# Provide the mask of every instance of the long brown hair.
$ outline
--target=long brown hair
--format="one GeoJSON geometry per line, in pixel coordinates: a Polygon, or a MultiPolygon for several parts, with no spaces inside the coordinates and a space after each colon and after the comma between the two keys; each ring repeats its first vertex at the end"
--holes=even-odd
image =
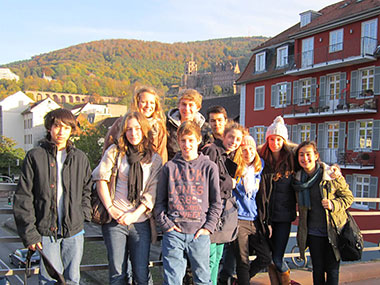
{"type": "Polygon", "coordinates": [[[265,167],[269,167],[274,174],[275,174],[274,179],[277,180],[283,176],[287,177],[294,173],[294,155],[293,151],[284,139],[284,143],[282,148],[280,151],[279,159],[277,162],[275,159],[272,152],[269,147],[268,140],[263,144],[258,151],[260,156],[264,159],[265,167]]]}
{"type": "Polygon", "coordinates": [[[144,159],[143,157],[142,162],[150,162],[153,154],[152,135],[149,123],[145,117],[141,113],[137,112],[128,112],[124,117],[122,123],[120,127],[120,133],[117,142],[118,147],[120,152],[122,156],[125,155],[129,147],[131,146],[126,136],[127,128],[127,124],[129,120],[135,118],[141,126],[141,130],[143,135],[142,141],[136,147],[139,152],[144,154],[144,159]]]}
{"type": "MultiPolygon", "coordinates": [[[[303,142],[299,144],[295,152],[295,170],[297,171],[301,169],[303,169],[302,168],[299,163],[298,157],[300,149],[306,146],[311,146],[313,149],[314,153],[319,155],[319,151],[318,151],[316,143],[314,141],[310,141],[306,140],[308,141],[303,141],[303,142]]],[[[320,163],[321,162],[320,157],[319,157],[317,161],[318,162],[320,163]]]]}

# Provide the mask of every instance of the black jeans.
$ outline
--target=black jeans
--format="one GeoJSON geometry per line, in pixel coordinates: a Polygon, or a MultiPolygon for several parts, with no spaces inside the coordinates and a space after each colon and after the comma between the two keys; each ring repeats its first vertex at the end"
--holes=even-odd
{"type": "Polygon", "coordinates": [[[291,222],[272,222],[272,234],[271,241],[273,246],[272,253],[273,262],[275,265],[278,271],[282,273],[287,271],[290,269],[284,259],[284,256],[289,238],[291,227],[291,222]]]}
{"type": "Polygon", "coordinates": [[[313,268],[313,283],[317,285],[327,284],[330,285],[337,285],[339,282],[339,270],[340,262],[336,260],[331,244],[329,242],[327,237],[321,237],[310,235],[308,235],[308,242],[313,268]]]}
{"type": "Polygon", "coordinates": [[[259,232],[257,230],[258,223],[255,221],[238,220],[239,229],[238,236],[234,242],[234,246],[237,264],[236,268],[238,280],[238,284],[248,284],[251,277],[265,268],[271,263],[271,253],[269,245],[265,237],[259,232]],[[250,249],[254,250],[256,255],[256,259],[250,263],[249,258],[250,249]]]}

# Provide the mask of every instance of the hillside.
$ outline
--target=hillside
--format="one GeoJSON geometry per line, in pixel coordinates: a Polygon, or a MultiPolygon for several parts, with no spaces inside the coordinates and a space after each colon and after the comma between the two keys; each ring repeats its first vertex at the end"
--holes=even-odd
{"type": "MultiPolygon", "coordinates": [[[[198,65],[198,70],[210,70],[213,64],[218,61],[239,61],[240,69],[244,69],[251,55],[251,49],[267,39],[263,37],[240,37],[181,43],[169,44],[165,43],[134,40],[104,40],[85,43],[59,50],[36,56],[29,60],[11,63],[6,65],[22,79],[18,85],[23,90],[41,90],[59,92],[77,93],[104,96],[121,96],[130,95],[135,84],[143,84],[152,85],[162,91],[166,91],[168,86],[179,83],[184,69],[184,65],[192,56],[198,65]],[[42,79],[44,74],[56,80],[49,81],[42,79]]],[[[0,81],[0,93],[9,88],[2,86],[0,81]]]]}

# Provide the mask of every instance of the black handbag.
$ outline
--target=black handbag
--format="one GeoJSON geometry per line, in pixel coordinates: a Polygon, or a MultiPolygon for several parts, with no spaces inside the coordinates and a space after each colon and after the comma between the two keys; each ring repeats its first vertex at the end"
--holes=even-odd
{"type": "MultiPolygon", "coordinates": [[[[112,221],[112,217],[109,214],[107,210],[104,206],[98,194],[96,186],[96,183],[94,183],[92,189],[91,197],[92,215],[92,222],[93,222],[100,225],[106,224],[112,221]]],[[[118,164],[117,164],[119,156],[119,151],[117,151],[117,154],[115,159],[115,163],[112,169],[112,172],[110,180],[108,184],[108,188],[110,192],[110,196],[112,201],[114,200],[115,193],[118,173],[118,164]]]]}
{"type": "Polygon", "coordinates": [[[361,259],[364,245],[363,237],[359,228],[357,224],[352,216],[349,211],[346,211],[348,219],[346,223],[339,232],[337,228],[335,222],[331,217],[338,235],[337,241],[340,254],[342,261],[357,261],[361,259]]]}

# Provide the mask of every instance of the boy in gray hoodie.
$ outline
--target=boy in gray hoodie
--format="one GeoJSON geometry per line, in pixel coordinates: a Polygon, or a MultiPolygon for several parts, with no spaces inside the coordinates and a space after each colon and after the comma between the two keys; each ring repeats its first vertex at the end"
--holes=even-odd
{"type": "Polygon", "coordinates": [[[210,161],[208,157],[198,153],[198,147],[202,139],[200,127],[192,121],[186,121],[178,128],[178,141],[181,151],[170,161],[166,163],[162,170],[157,189],[156,203],[154,211],[157,223],[162,229],[164,233],[162,247],[164,274],[164,284],[182,284],[187,262],[186,255],[190,261],[194,282],[198,284],[210,284],[209,257],[210,235],[214,230],[221,212],[221,205],[218,169],[215,163],[210,161]]]}

